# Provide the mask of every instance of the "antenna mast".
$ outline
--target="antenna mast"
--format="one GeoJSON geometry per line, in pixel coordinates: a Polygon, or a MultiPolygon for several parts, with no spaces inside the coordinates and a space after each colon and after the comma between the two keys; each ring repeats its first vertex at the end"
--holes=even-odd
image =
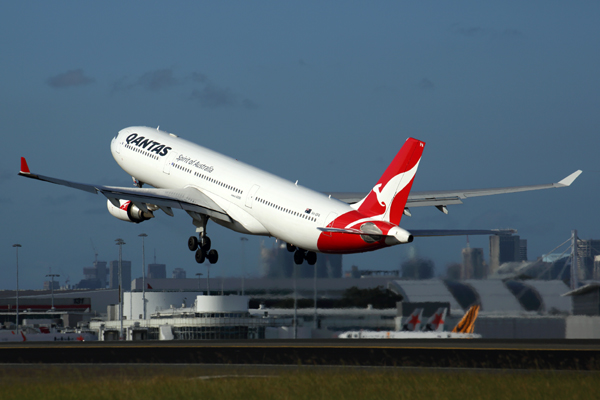
{"type": "Polygon", "coordinates": [[[94,251],[94,267],[97,268],[98,257],[98,253],[95,247],[92,239],[90,238],[91,245],[94,251]]]}

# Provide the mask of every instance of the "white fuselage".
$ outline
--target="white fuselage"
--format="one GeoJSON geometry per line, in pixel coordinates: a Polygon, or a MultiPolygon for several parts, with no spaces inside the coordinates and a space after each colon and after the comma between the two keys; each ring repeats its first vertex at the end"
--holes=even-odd
{"type": "Polygon", "coordinates": [[[141,182],[157,188],[173,189],[178,188],[195,188],[209,197],[233,219],[233,223],[212,219],[218,223],[240,232],[259,235],[272,236],[306,250],[324,251],[316,246],[321,232],[316,228],[325,226],[337,216],[354,210],[347,204],[274,175],[160,130],[144,127],[130,127],[120,131],[111,144],[111,153],[121,168],[141,182]],[[141,136],[144,140],[134,144],[141,136]]]}

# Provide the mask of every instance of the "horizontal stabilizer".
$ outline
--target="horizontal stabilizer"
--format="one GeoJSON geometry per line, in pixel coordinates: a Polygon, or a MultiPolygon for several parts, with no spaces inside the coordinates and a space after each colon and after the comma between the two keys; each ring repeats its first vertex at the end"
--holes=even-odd
{"type": "Polygon", "coordinates": [[[502,230],[498,229],[486,230],[412,230],[411,228],[410,233],[415,237],[427,237],[450,236],[455,236],[478,235],[509,235],[517,233],[517,231],[513,229],[506,229],[502,230]]]}
{"type": "Polygon", "coordinates": [[[317,229],[323,232],[342,233],[354,234],[363,235],[371,235],[374,233],[365,232],[358,229],[347,228],[345,229],[341,228],[321,227],[317,228],[317,229]]]}

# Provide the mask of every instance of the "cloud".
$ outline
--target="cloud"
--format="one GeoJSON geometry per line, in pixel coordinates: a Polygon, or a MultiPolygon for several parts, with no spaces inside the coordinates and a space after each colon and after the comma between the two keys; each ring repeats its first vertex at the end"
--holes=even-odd
{"type": "Polygon", "coordinates": [[[95,80],[90,77],[84,75],[83,69],[78,69],[65,72],[49,78],[45,81],[48,85],[54,88],[63,88],[81,86],[93,83],[95,80]]]}
{"type": "Polygon", "coordinates": [[[127,91],[138,88],[142,88],[149,91],[157,92],[173,86],[181,85],[182,80],[174,76],[174,72],[172,68],[166,68],[146,72],[132,82],[128,82],[128,77],[122,77],[112,84],[112,92],[127,91]]]}
{"type": "Polygon", "coordinates": [[[478,37],[486,35],[486,31],[483,28],[479,27],[469,27],[467,28],[463,27],[455,26],[453,30],[454,33],[464,36],[469,37],[478,37]]]}
{"type": "Polygon", "coordinates": [[[193,82],[204,83],[208,82],[208,79],[206,75],[202,73],[198,72],[193,72],[190,77],[190,78],[193,82]]]}
{"type": "Polygon", "coordinates": [[[172,87],[181,85],[193,87],[188,99],[199,102],[201,106],[205,108],[242,107],[249,110],[257,109],[258,105],[253,101],[247,98],[241,99],[237,94],[229,88],[221,86],[212,82],[206,74],[196,71],[186,76],[177,77],[173,68],[165,68],[151,71],[144,73],[136,79],[131,79],[126,76],[119,79],[112,84],[111,93],[128,91],[140,88],[153,92],[158,92],[172,87]]]}
{"type": "Polygon", "coordinates": [[[166,88],[180,84],[180,80],[175,78],[173,75],[173,69],[162,69],[144,73],[138,80],[138,85],[142,87],[147,90],[154,91],[159,91],[166,88]]]}
{"type": "Polygon", "coordinates": [[[202,107],[211,108],[217,108],[237,105],[237,96],[231,92],[230,88],[223,88],[210,83],[200,90],[196,89],[192,91],[190,98],[199,102],[202,107]]]}
{"type": "Polygon", "coordinates": [[[432,81],[427,78],[423,78],[418,84],[418,87],[423,90],[431,90],[435,88],[435,86],[432,81]]]}
{"type": "Polygon", "coordinates": [[[244,99],[242,102],[242,106],[247,109],[250,110],[258,109],[259,108],[257,104],[253,101],[249,99],[244,99]]]}

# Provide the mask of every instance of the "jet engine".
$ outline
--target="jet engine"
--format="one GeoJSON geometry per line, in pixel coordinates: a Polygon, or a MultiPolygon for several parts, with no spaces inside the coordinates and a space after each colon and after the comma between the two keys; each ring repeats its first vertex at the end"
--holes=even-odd
{"type": "Polygon", "coordinates": [[[120,207],[116,207],[110,200],[107,200],[107,207],[110,214],[119,219],[124,221],[138,223],[149,219],[154,217],[153,213],[144,211],[140,209],[129,200],[119,200],[120,207]]]}

